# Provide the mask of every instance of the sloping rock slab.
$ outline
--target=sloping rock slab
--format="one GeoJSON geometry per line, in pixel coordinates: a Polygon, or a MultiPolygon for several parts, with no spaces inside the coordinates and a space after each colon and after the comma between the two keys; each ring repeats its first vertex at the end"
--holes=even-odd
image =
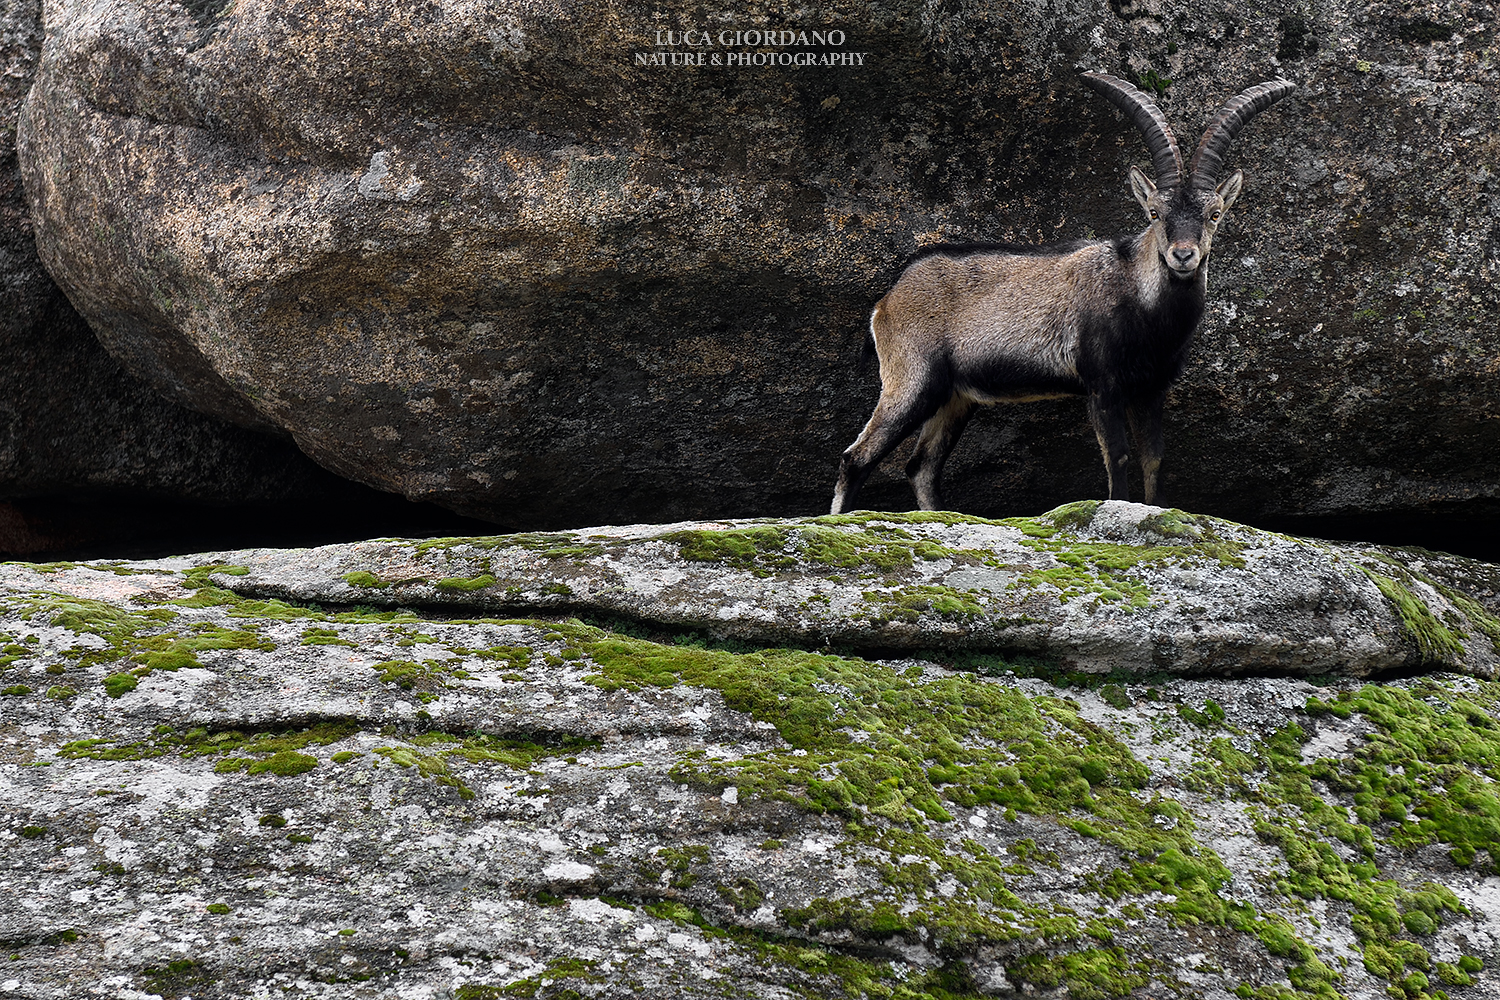
{"type": "Polygon", "coordinates": [[[1500,621],[1470,594],[1500,590],[1495,567],[1431,553],[1294,538],[1204,516],[1122,502],[1068,504],[1040,517],[994,521],[946,513],[863,513],[795,520],[701,522],[431,541],[385,540],[308,549],[228,552],[214,581],[241,594],[354,605],[446,607],[614,615],[704,630],[712,636],[759,643],[897,650],[1004,650],[1043,655],[1070,669],[1198,674],[1274,673],[1367,675],[1412,668],[1444,668],[1491,678],[1496,673],[1500,621]]]}
{"type": "Polygon", "coordinates": [[[714,648],[699,637],[607,629],[543,616],[520,619],[320,607],[239,596],[211,585],[205,559],[0,567],[0,942],[0,994],[30,998],[234,998],[305,997],[495,1000],[501,997],[977,997],[1426,998],[1493,997],[1500,946],[1500,683],[1449,674],[1375,684],[1345,679],[1164,680],[1034,678],[997,656],[864,659],[796,649],[714,648]]]}

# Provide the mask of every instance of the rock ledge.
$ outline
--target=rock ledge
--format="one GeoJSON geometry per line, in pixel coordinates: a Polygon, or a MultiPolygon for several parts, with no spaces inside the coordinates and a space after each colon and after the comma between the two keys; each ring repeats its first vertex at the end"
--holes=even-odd
{"type": "Polygon", "coordinates": [[[1111,997],[1476,999],[1495,995],[1500,945],[1500,681],[1448,672],[1377,682],[1331,675],[1361,621],[1373,629],[1350,673],[1433,662],[1485,674],[1494,568],[1438,555],[1299,541],[1154,507],[1089,503],[1006,523],[930,514],[641,527],[488,539],[377,542],[304,551],[222,553],[155,561],[0,565],[0,861],[2,994],[33,998],[374,998],[492,1000],[502,997],[1111,997]],[[1248,655],[1327,671],[1320,677],[1171,678],[1142,649],[1177,649],[1187,671],[1239,669],[1213,609],[1227,600],[1283,612],[1300,632],[1256,618],[1248,655]],[[823,649],[821,638],[860,639],[838,608],[886,646],[925,644],[923,651],[823,649]],[[1209,641],[1130,644],[1130,623],[1185,636],[1198,617],[1209,641]],[[1031,635],[1044,656],[985,648],[1031,635]],[[1106,638],[1087,648],[1079,638],[1092,619],[1106,638]],[[1346,630],[1319,646],[1319,620],[1346,630]]]}

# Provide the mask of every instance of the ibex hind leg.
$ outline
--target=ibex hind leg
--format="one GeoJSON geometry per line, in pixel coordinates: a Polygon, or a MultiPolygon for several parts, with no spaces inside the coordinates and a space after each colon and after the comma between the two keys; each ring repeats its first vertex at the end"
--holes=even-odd
{"type": "Polygon", "coordinates": [[[915,491],[919,507],[924,510],[943,509],[941,494],[941,476],[944,465],[975,410],[975,405],[971,400],[955,396],[923,424],[915,449],[906,467],[906,473],[915,491]]]}
{"type": "Polygon", "coordinates": [[[889,453],[941,407],[943,400],[930,394],[901,398],[882,396],[861,434],[842,456],[836,489],[831,508],[831,513],[838,514],[852,509],[855,498],[873,470],[889,453]]]}
{"type": "Polygon", "coordinates": [[[1135,404],[1128,409],[1130,427],[1140,451],[1144,482],[1144,501],[1148,504],[1159,504],[1159,470],[1164,452],[1163,421],[1163,410],[1165,393],[1135,404]]]}
{"type": "Polygon", "coordinates": [[[1129,500],[1128,470],[1129,454],[1129,442],[1124,411],[1124,407],[1115,400],[1102,398],[1098,393],[1091,393],[1089,399],[1089,415],[1099,443],[1109,482],[1109,499],[1129,500]]]}

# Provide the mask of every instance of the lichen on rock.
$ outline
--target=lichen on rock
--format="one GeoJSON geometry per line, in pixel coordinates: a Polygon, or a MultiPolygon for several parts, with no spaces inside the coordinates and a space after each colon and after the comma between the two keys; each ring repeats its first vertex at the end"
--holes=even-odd
{"type": "MultiPolygon", "coordinates": [[[[1479,646],[1484,594],[1453,604],[1465,566],[1451,557],[1270,538],[1229,523],[1129,504],[1091,504],[1006,522],[921,515],[592,529],[563,537],[367,543],[339,549],[221,553],[162,561],[0,566],[1,681],[15,689],[0,720],[0,839],[6,846],[0,933],[11,954],[4,987],[30,997],[77,996],[80,981],[167,997],[624,995],[921,997],[1013,995],[1311,997],[1482,995],[1500,946],[1492,905],[1500,848],[1498,686],[1473,665],[1404,678],[1178,676],[1148,662],[1095,673],[1070,669],[1068,658],[933,639],[920,651],[752,638],[696,626],[673,610],[669,588],[830,586],[830,603],[966,571],[969,621],[982,622],[1006,587],[1026,588],[1039,621],[1084,602],[1138,616],[1181,599],[1163,581],[1194,571],[1199,593],[1227,579],[1264,588],[1263,563],[1285,577],[1314,552],[1401,628],[1402,612],[1368,574],[1395,580],[1468,651],[1479,646]],[[1143,607],[1007,567],[1023,559],[1147,587],[1143,607]],[[604,568],[640,590],[634,612],[581,603],[606,593],[604,568]],[[555,581],[574,589],[566,613],[542,604],[555,581]],[[512,594],[520,565],[558,569],[512,594]],[[490,575],[495,581],[457,595],[437,582],[490,575]],[[191,653],[176,669],[143,669],[152,654],[191,653]],[[387,595],[383,604],[347,602],[352,592],[387,595]],[[110,690],[124,663],[133,688],[110,690]]],[[[914,625],[948,620],[936,592],[914,625]]],[[[1404,670],[1430,655],[1408,634],[1404,670]]],[[[748,597],[742,618],[769,628],[748,597]]]]}
{"type": "Polygon", "coordinates": [[[455,606],[506,613],[561,610],[635,618],[695,628],[720,639],[811,646],[832,642],[872,650],[972,649],[1048,657],[1066,670],[1219,674],[1253,672],[1366,675],[1411,668],[1440,668],[1492,677],[1500,660],[1496,613],[1443,580],[1476,563],[1412,551],[1299,539],[1197,514],[1121,502],[1084,501],[1032,518],[992,520],[956,514],[868,512],[811,518],[584,529],[574,532],[428,541],[377,541],[297,552],[236,552],[239,576],[210,572],[209,577],[242,593],[345,604],[455,606]]]}

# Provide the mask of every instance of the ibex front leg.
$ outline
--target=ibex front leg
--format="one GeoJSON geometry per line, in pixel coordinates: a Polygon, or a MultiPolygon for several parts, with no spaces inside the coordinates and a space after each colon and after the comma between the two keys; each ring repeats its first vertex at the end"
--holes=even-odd
{"type": "Polygon", "coordinates": [[[1106,468],[1109,484],[1109,499],[1129,500],[1128,472],[1129,444],[1124,408],[1117,400],[1107,398],[1094,391],[1089,397],[1089,413],[1100,447],[1106,468]]]}

